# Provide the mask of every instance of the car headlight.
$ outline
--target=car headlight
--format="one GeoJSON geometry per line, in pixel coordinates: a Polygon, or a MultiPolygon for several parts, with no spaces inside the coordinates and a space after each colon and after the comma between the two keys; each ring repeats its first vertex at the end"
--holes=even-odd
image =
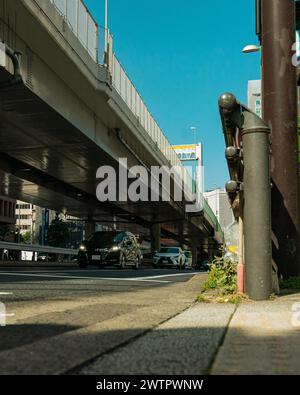
{"type": "Polygon", "coordinates": [[[111,251],[115,252],[120,250],[120,247],[119,246],[115,246],[111,248],[111,251]]]}
{"type": "Polygon", "coordinates": [[[86,252],[87,251],[87,247],[84,245],[80,245],[79,250],[83,252],[86,252]]]}

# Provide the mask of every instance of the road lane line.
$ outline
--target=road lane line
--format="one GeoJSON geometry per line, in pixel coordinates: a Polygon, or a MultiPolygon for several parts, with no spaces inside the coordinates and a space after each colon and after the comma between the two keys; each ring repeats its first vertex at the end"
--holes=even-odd
{"type": "Polygon", "coordinates": [[[0,275],[9,276],[31,277],[48,278],[70,279],[91,280],[98,280],[117,281],[142,282],[163,283],[170,283],[170,281],[164,280],[155,280],[155,277],[147,278],[117,278],[85,277],[74,276],[64,275],[58,275],[38,274],[20,273],[0,272],[0,275]]]}
{"type": "Polygon", "coordinates": [[[169,277],[190,276],[194,276],[200,273],[194,272],[192,273],[186,273],[168,274],[153,276],[142,277],[139,279],[145,279],[162,278],[169,277]]]}

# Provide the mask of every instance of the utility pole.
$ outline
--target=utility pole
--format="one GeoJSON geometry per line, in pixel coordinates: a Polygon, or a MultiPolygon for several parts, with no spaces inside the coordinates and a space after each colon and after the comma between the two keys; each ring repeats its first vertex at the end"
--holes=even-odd
{"type": "MultiPolygon", "coordinates": [[[[270,151],[270,129],[260,117],[246,107],[240,104],[232,94],[226,93],[220,97],[219,105],[226,145],[226,156],[232,179],[226,185],[227,192],[239,198],[240,211],[243,210],[244,249],[245,263],[245,290],[250,299],[257,300],[268,300],[271,294],[272,263],[271,244],[271,196],[269,159],[270,151]],[[242,153],[240,147],[236,147],[236,133],[238,127],[242,138],[242,153]],[[241,164],[241,154],[243,159],[243,167],[241,164]]],[[[239,287],[243,288],[242,279],[240,279],[239,287]]]]}
{"type": "Polygon", "coordinates": [[[262,81],[263,115],[265,121],[272,130],[271,140],[272,144],[271,166],[272,188],[272,222],[273,262],[279,267],[279,274],[285,276],[300,275],[299,246],[299,201],[298,178],[298,154],[296,69],[292,63],[293,52],[292,47],[295,41],[295,4],[294,0],[275,1],[271,0],[258,1],[258,16],[260,35],[262,43],[262,81]]]}
{"type": "Polygon", "coordinates": [[[193,183],[194,187],[195,190],[193,192],[197,193],[197,189],[196,185],[197,175],[196,171],[197,161],[197,127],[193,126],[190,128],[193,133],[194,133],[194,139],[195,153],[194,168],[193,172],[194,184],[193,183]]]}
{"type": "Polygon", "coordinates": [[[104,24],[105,22],[105,63],[107,64],[108,57],[108,53],[109,37],[109,29],[108,14],[109,10],[108,9],[108,0],[105,0],[105,19],[104,24]]]}

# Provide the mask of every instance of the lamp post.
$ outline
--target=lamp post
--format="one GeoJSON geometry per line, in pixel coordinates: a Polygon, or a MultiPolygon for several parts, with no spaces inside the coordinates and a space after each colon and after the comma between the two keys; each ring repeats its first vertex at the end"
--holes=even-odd
{"type": "MultiPolygon", "coordinates": [[[[250,44],[252,45],[246,45],[242,50],[242,51],[244,54],[255,53],[260,52],[260,78],[262,81],[262,58],[261,54],[262,48],[261,46],[250,44]]],[[[261,113],[261,117],[263,117],[263,101],[261,104],[261,109],[262,109],[261,113]]],[[[261,94],[258,96],[262,96],[261,94]]]]}
{"type": "Polygon", "coordinates": [[[194,174],[193,179],[194,177],[195,193],[196,191],[196,172],[197,156],[197,127],[193,126],[190,128],[191,130],[194,134],[195,153],[194,170],[194,174]]]}
{"type": "Polygon", "coordinates": [[[108,13],[108,0],[105,0],[105,50],[106,54],[108,53],[108,49],[109,35],[109,30],[108,13]]]}

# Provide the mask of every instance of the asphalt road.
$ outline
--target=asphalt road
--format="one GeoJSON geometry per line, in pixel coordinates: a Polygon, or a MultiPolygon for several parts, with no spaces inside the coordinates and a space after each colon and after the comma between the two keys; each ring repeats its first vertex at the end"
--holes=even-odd
{"type": "Polygon", "coordinates": [[[123,270],[112,269],[102,270],[93,269],[81,270],[73,268],[63,269],[51,269],[47,268],[35,269],[18,269],[0,268],[0,300],[5,303],[26,301],[57,297],[75,297],[87,295],[93,295],[112,294],[120,292],[130,292],[138,290],[142,288],[151,288],[167,286],[174,283],[187,281],[197,273],[189,271],[180,272],[177,270],[161,270],[149,269],[136,271],[131,269],[123,270]]]}
{"type": "Polygon", "coordinates": [[[0,367],[0,373],[43,374],[54,374],[64,373],[81,366],[93,359],[148,331],[173,316],[184,310],[193,303],[205,275],[188,271],[147,269],[136,271],[129,269],[123,271],[115,269],[100,270],[94,269],[87,270],[69,269],[32,269],[0,268],[0,302],[5,304],[7,319],[6,326],[0,327],[0,358],[7,362],[0,367]]]}

